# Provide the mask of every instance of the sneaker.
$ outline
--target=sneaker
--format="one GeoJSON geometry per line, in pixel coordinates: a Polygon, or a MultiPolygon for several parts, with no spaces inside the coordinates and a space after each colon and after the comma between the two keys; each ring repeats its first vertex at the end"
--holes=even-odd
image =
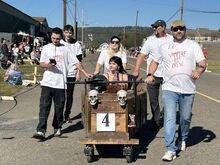
{"type": "Polygon", "coordinates": [[[182,151],[185,151],[186,149],[186,141],[179,141],[178,144],[178,149],[182,151]]]}
{"type": "Polygon", "coordinates": [[[62,135],[60,127],[59,129],[54,129],[54,136],[57,137],[62,135]]]}
{"type": "Polygon", "coordinates": [[[43,132],[37,131],[39,132],[37,132],[33,134],[33,138],[42,140],[45,139],[45,133],[43,132]]]}
{"type": "Polygon", "coordinates": [[[175,152],[169,151],[167,151],[162,158],[163,161],[171,161],[175,159],[176,159],[176,155],[175,152]]]}
{"type": "Polygon", "coordinates": [[[71,120],[69,116],[65,117],[65,118],[64,122],[67,123],[71,123],[71,120]]]}

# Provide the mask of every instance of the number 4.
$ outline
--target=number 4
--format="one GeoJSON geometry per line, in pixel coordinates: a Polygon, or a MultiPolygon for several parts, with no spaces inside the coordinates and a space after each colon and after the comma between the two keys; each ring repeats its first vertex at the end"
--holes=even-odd
{"type": "Polygon", "coordinates": [[[109,117],[109,113],[106,113],[105,117],[103,118],[102,123],[105,123],[105,126],[108,127],[109,127],[109,122],[110,124],[109,117]]]}

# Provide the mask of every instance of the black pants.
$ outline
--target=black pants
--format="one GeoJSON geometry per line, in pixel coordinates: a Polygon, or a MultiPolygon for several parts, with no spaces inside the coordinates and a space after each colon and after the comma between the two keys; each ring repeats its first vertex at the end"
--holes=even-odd
{"type": "Polygon", "coordinates": [[[37,131],[46,132],[47,126],[47,122],[51,107],[52,103],[52,99],[54,103],[54,111],[55,109],[52,125],[54,128],[55,129],[61,128],[63,123],[63,112],[65,100],[65,90],[63,89],[52,88],[43,86],[41,88],[40,106],[39,119],[39,123],[37,127],[37,131]]]}
{"type": "MultiPolygon", "coordinates": [[[[73,95],[75,84],[71,83],[67,83],[66,96],[66,106],[64,114],[65,118],[68,117],[69,117],[69,114],[70,116],[73,100],[73,95]]],[[[76,78],[74,77],[67,77],[67,82],[75,82],[76,78]]]]}
{"type": "Polygon", "coordinates": [[[163,78],[158,77],[154,77],[155,79],[155,83],[153,84],[148,84],[147,88],[148,90],[150,104],[152,115],[152,121],[156,123],[158,125],[160,125],[160,110],[159,99],[159,95],[160,85],[162,84],[163,80],[163,78]]]}

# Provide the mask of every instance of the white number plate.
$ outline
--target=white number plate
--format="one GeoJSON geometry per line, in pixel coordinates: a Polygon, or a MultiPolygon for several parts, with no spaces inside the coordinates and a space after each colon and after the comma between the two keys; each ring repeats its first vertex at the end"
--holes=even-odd
{"type": "Polygon", "coordinates": [[[96,119],[97,131],[115,131],[115,113],[97,113],[96,119]]]}

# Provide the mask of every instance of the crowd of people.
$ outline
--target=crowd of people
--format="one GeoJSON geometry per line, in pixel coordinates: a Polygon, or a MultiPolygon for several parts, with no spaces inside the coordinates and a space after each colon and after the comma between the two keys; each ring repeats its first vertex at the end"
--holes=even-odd
{"type": "Polygon", "coordinates": [[[30,58],[33,61],[31,62],[38,65],[39,63],[41,51],[41,46],[34,46],[27,42],[14,43],[10,46],[7,40],[6,39],[2,39],[2,43],[0,45],[0,58],[1,66],[3,69],[7,69],[11,64],[12,62],[16,66],[24,64],[24,59],[30,58]]]}
{"type": "MultiPolygon", "coordinates": [[[[201,48],[198,43],[187,38],[186,33],[186,26],[184,21],[180,20],[173,21],[171,24],[171,34],[166,33],[166,22],[160,19],[154,22],[151,26],[154,31],[153,35],[147,38],[140,50],[138,54],[135,67],[132,74],[135,78],[140,76],[140,67],[145,58],[147,58],[147,68],[145,82],[147,84],[147,89],[149,96],[150,106],[152,115],[151,122],[152,131],[158,132],[163,125],[164,127],[164,134],[167,151],[162,158],[163,161],[171,161],[175,159],[177,150],[186,150],[188,137],[192,114],[192,110],[195,93],[195,82],[202,74],[206,68],[206,61],[201,48]],[[177,115],[176,111],[179,111],[180,117],[177,142],[175,139],[177,115]],[[162,85],[162,100],[163,106],[159,106],[159,94],[162,85]]],[[[128,60],[128,53],[121,43],[120,37],[114,36],[110,37],[109,45],[106,49],[102,50],[97,61],[94,72],[91,74],[83,69],[82,50],[79,43],[73,38],[74,30],[71,25],[66,25],[63,30],[57,27],[52,29],[51,42],[43,47],[41,54],[38,57],[35,49],[30,53],[34,60],[39,57],[37,61],[41,67],[45,69],[41,83],[41,90],[39,114],[39,121],[36,132],[32,137],[43,140],[46,136],[47,126],[47,122],[53,100],[54,108],[54,113],[52,125],[54,129],[54,136],[61,136],[63,123],[71,121],[70,116],[73,102],[74,84],[70,82],[80,81],[80,71],[86,78],[91,78],[97,75],[103,75],[109,81],[128,81],[128,75],[126,71],[128,60]]],[[[119,83],[120,89],[128,90],[128,84],[124,83],[119,83]]],[[[13,51],[14,57],[18,56],[18,48],[14,44],[13,51]]]]}

